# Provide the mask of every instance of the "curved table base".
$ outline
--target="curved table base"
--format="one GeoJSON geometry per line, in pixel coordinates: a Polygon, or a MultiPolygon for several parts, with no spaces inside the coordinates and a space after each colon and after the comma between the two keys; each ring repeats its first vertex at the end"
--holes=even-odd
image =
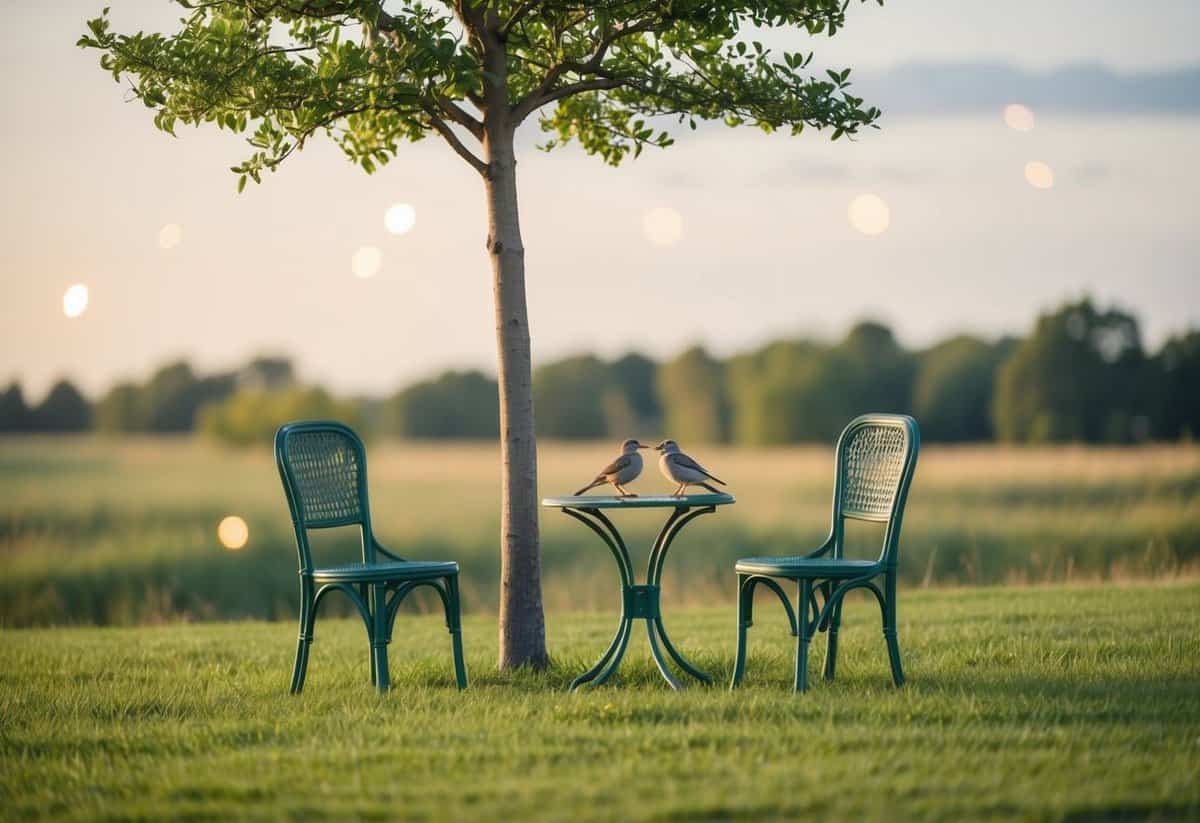
{"type": "Polygon", "coordinates": [[[685,525],[695,518],[715,511],[715,505],[693,509],[686,505],[678,505],[655,539],[649,558],[645,584],[635,584],[632,564],[623,539],[611,520],[598,509],[584,506],[562,508],[563,512],[585,524],[604,540],[617,562],[622,588],[622,610],[614,637],[608,648],[592,667],[571,682],[570,692],[586,684],[596,687],[607,681],[617,671],[627,648],[634,620],[645,620],[651,654],[660,673],[674,690],[684,689],[684,684],[676,678],[663,654],[663,650],[683,672],[704,683],[712,683],[712,676],[690,663],[671,642],[664,626],[660,608],[661,579],[665,558],[672,542],[685,525]]]}

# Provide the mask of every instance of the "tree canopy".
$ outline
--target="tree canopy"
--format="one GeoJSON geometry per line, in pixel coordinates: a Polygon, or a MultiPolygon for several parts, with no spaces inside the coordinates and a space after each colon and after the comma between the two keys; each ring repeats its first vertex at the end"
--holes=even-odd
{"type": "Polygon", "coordinates": [[[1115,309],[1100,311],[1087,299],[1040,317],[1032,335],[1024,340],[999,370],[995,386],[994,414],[998,435],[1005,440],[1044,442],[1085,441],[1121,442],[1149,437],[1152,408],[1139,327],[1135,317],[1115,309]]]}
{"type": "Polygon", "coordinates": [[[242,186],[272,170],[317,134],[325,133],[368,172],[394,158],[400,144],[436,133],[483,175],[489,167],[468,139],[484,140],[483,112],[501,105],[512,127],[550,103],[558,106],[539,118],[547,149],[575,141],[586,151],[614,164],[649,145],[666,146],[673,140],[665,125],[715,120],[773,130],[831,129],[834,140],[873,124],[881,112],[850,93],[849,69],[810,72],[813,52],[775,52],[743,33],[780,26],[798,27],[812,35],[833,35],[843,26],[848,0],[705,2],[699,0],[568,2],[520,0],[397,3],[391,12],[375,0],[177,0],[188,12],[175,33],[114,33],[107,7],[77,44],[102,51],[101,64],[119,82],[128,79],[131,94],[155,111],[155,126],[174,135],[177,125],[207,123],[247,135],[252,154],[233,168],[242,186]]]}

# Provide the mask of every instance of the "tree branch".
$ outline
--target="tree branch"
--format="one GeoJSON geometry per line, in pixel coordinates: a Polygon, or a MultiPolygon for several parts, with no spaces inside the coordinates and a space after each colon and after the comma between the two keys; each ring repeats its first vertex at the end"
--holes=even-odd
{"type": "Polygon", "coordinates": [[[576,82],[565,86],[561,86],[544,95],[538,100],[536,108],[562,98],[587,91],[591,91],[611,89],[626,85],[626,82],[614,77],[605,77],[576,82]]]}
{"type": "Polygon", "coordinates": [[[447,118],[467,129],[476,139],[482,141],[484,132],[482,122],[458,105],[451,99],[435,91],[432,96],[438,106],[447,118]]]}
{"type": "Polygon", "coordinates": [[[533,111],[548,103],[574,93],[591,90],[616,87],[614,85],[604,85],[594,86],[591,82],[585,81],[554,89],[554,84],[565,74],[569,72],[583,76],[598,72],[610,48],[621,39],[653,30],[660,21],[656,18],[649,18],[611,31],[602,38],[590,56],[584,61],[562,61],[550,67],[539,86],[513,107],[514,120],[519,123],[533,111]]]}
{"type": "Polygon", "coordinates": [[[526,14],[545,1],[543,0],[525,0],[525,2],[520,3],[505,22],[500,27],[499,33],[502,38],[506,38],[511,30],[520,23],[526,14]]]}
{"type": "Polygon", "coordinates": [[[475,169],[480,175],[486,177],[490,171],[489,165],[482,160],[463,144],[453,130],[438,114],[432,105],[426,105],[425,110],[430,119],[432,125],[456,153],[475,169]]]}

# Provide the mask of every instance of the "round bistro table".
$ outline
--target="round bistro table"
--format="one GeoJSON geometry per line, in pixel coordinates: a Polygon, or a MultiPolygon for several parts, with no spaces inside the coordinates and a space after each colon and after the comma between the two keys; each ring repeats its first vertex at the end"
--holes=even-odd
{"type": "Polygon", "coordinates": [[[603,540],[610,550],[617,564],[621,582],[621,614],[615,635],[608,648],[592,668],[575,678],[568,689],[572,691],[585,684],[602,685],[617,670],[625,653],[634,620],[645,620],[651,653],[662,676],[673,689],[680,690],[684,686],[672,673],[659,648],[659,639],[667,653],[684,672],[705,683],[712,683],[712,677],[686,660],[671,642],[664,626],[660,605],[661,576],[667,551],[682,528],[699,516],[715,512],[717,507],[734,503],[736,498],[727,494],[700,494],[702,495],[617,497],[611,496],[574,496],[545,498],[542,503],[544,507],[561,509],[564,513],[585,524],[603,540]],[[660,508],[673,510],[652,545],[644,584],[637,584],[631,559],[621,534],[603,509],[637,509],[660,508]]]}

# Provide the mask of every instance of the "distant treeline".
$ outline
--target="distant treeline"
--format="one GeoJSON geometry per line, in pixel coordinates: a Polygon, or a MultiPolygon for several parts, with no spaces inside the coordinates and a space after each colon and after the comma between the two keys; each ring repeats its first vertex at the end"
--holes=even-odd
{"type": "MultiPolygon", "coordinates": [[[[918,352],[901,347],[888,327],[874,322],[859,323],[841,341],[781,340],[722,361],[697,346],[661,363],[635,352],[609,362],[587,354],[547,364],[534,371],[534,391],[538,433],[552,438],[577,439],[670,436],[686,442],[728,442],[751,445],[831,440],[850,418],[865,411],[904,411],[918,417],[925,440],[949,442],[983,441],[1125,443],[1150,439],[1169,440],[1200,435],[1200,329],[1170,338],[1158,352],[1145,352],[1136,318],[1117,309],[1102,311],[1085,299],[1039,317],[1030,336],[989,341],[970,336],[955,337],[918,352]]],[[[239,371],[198,377],[186,362],[167,365],[144,383],[119,383],[92,406],[68,381],[59,382],[39,405],[29,408],[17,383],[0,394],[0,431],[204,432],[231,444],[267,443],[278,424],[291,419],[329,417],[345,420],[369,434],[421,439],[493,439],[499,435],[496,380],[479,371],[452,371],[405,387],[387,399],[339,399],[320,388],[300,385],[287,358],[258,358],[239,371]]]]}

